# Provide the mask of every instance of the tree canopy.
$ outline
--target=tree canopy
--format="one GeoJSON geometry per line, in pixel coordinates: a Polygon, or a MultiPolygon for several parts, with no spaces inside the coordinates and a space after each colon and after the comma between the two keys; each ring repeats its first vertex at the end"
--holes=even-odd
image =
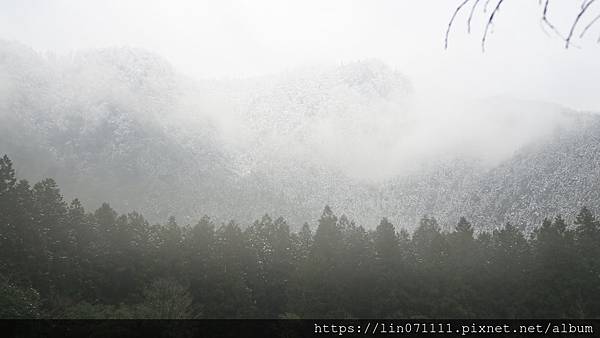
{"type": "Polygon", "coordinates": [[[180,224],[172,216],[163,224],[151,224],[137,212],[120,215],[106,203],[93,212],[86,212],[79,201],[65,202],[55,181],[46,179],[32,186],[16,177],[11,160],[4,156],[0,161],[0,318],[385,318],[550,318],[588,318],[600,316],[600,223],[591,210],[583,207],[570,225],[560,216],[546,219],[533,233],[525,233],[513,225],[473,225],[463,217],[453,225],[442,227],[434,217],[424,216],[412,234],[384,218],[378,224],[365,228],[326,206],[315,224],[306,223],[296,231],[283,219],[266,215],[250,224],[242,226],[236,222],[217,224],[206,216],[193,225],[180,224]]]}

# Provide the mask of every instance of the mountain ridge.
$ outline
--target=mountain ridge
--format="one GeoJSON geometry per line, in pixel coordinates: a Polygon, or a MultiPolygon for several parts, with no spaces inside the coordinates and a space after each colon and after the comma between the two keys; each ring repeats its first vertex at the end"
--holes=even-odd
{"type": "Polygon", "coordinates": [[[288,218],[294,226],[316,219],[325,203],[372,228],[381,216],[388,216],[398,226],[412,228],[423,214],[435,215],[444,224],[454,224],[460,215],[469,217],[477,227],[488,228],[511,222],[527,229],[547,217],[586,205],[599,211],[600,143],[600,117],[543,104],[493,100],[470,106],[436,104],[427,109],[420,108],[409,80],[379,61],[371,60],[308,72],[289,73],[263,80],[261,85],[235,83],[219,85],[209,81],[192,82],[172,68],[167,61],[149,52],[130,48],[91,50],[65,58],[48,59],[23,45],[0,42],[0,116],[5,122],[0,128],[0,152],[11,156],[23,177],[54,176],[69,197],[80,197],[88,209],[108,200],[122,213],[135,209],[155,221],[174,215],[192,224],[205,213],[223,221],[233,218],[247,223],[267,212],[288,218]]]}

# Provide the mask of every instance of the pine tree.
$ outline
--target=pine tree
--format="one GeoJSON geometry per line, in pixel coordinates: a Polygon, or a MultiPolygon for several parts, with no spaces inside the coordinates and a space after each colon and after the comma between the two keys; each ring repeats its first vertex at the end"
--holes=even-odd
{"type": "Polygon", "coordinates": [[[575,227],[575,246],[579,257],[578,272],[579,288],[586,291],[581,291],[577,296],[579,312],[581,317],[595,317],[600,316],[600,223],[593,214],[587,207],[583,207],[577,216],[574,223],[575,227]]]}
{"type": "Polygon", "coordinates": [[[530,260],[529,246],[522,232],[517,228],[508,222],[503,229],[495,231],[492,236],[493,246],[493,257],[491,273],[492,278],[504,282],[500,285],[497,281],[493,295],[495,301],[493,306],[497,311],[493,316],[513,318],[519,316],[528,316],[525,303],[527,293],[523,287],[529,283],[529,271],[532,266],[530,260]]]}
{"type": "Polygon", "coordinates": [[[244,262],[249,253],[247,250],[243,234],[240,228],[234,221],[222,226],[217,231],[215,250],[215,265],[217,282],[216,284],[217,288],[211,291],[214,295],[205,307],[210,311],[205,314],[210,317],[215,317],[224,318],[228,317],[239,318],[250,317],[255,313],[255,309],[251,291],[247,283],[246,269],[244,262]]]}
{"type": "Polygon", "coordinates": [[[296,234],[294,238],[295,246],[295,261],[299,264],[304,262],[307,260],[313,244],[313,234],[308,223],[304,223],[300,231],[296,234]]]}
{"type": "Polygon", "coordinates": [[[20,180],[15,187],[12,196],[12,205],[7,213],[10,218],[10,224],[14,232],[10,235],[14,250],[12,256],[8,256],[14,267],[11,271],[9,277],[29,283],[42,280],[44,276],[42,271],[44,266],[46,266],[46,253],[45,244],[41,230],[34,220],[38,218],[39,213],[34,202],[33,193],[29,184],[26,180],[20,180]]]}
{"type": "Polygon", "coordinates": [[[194,307],[204,315],[211,314],[212,309],[209,306],[218,302],[218,300],[213,299],[214,291],[219,287],[216,272],[219,268],[216,259],[216,242],[215,225],[208,216],[204,216],[200,220],[191,230],[190,234],[185,240],[185,247],[187,259],[187,264],[184,268],[189,272],[190,280],[190,291],[193,298],[194,307]]]}
{"type": "Polygon", "coordinates": [[[174,216],[170,216],[165,226],[162,227],[159,233],[159,240],[160,244],[159,249],[159,258],[165,278],[174,276],[181,277],[179,274],[182,270],[184,259],[183,245],[184,241],[182,228],[178,224],[174,216]]]}
{"type": "Polygon", "coordinates": [[[118,304],[121,298],[120,290],[116,290],[114,286],[119,284],[117,273],[116,275],[118,260],[116,255],[117,251],[115,244],[118,236],[117,225],[118,214],[112,209],[108,203],[103,203],[101,207],[94,212],[93,221],[97,236],[95,240],[97,251],[96,255],[93,260],[93,263],[96,267],[98,277],[96,281],[95,292],[95,298],[104,304],[118,304]]]}
{"type": "Polygon", "coordinates": [[[268,310],[265,312],[273,317],[284,315],[288,301],[288,290],[293,270],[293,252],[289,226],[283,217],[278,217],[273,224],[273,229],[270,233],[270,239],[272,251],[270,263],[267,267],[266,281],[270,292],[268,295],[268,310]]]}
{"type": "Polygon", "coordinates": [[[344,243],[339,274],[341,281],[344,312],[348,313],[351,317],[360,318],[364,318],[373,317],[374,293],[375,282],[373,277],[375,256],[372,243],[367,232],[362,226],[358,226],[353,222],[349,222],[343,229],[344,243]]]}
{"type": "Polygon", "coordinates": [[[374,244],[376,259],[379,264],[383,265],[384,269],[394,269],[394,262],[398,261],[399,240],[393,225],[385,218],[383,218],[375,230],[374,239],[374,244]]]}
{"type": "Polygon", "coordinates": [[[441,233],[441,229],[435,218],[425,216],[420,221],[419,225],[413,235],[413,243],[418,262],[435,269],[443,264],[447,253],[445,240],[441,233]]]}
{"type": "Polygon", "coordinates": [[[0,273],[10,273],[10,271],[15,271],[16,265],[14,260],[21,254],[23,244],[19,234],[17,215],[18,209],[17,210],[16,182],[15,171],[8,156],[4,155],[0,160],[0,273]]]}
{"type": "Polygon", "coordinates": [[[448,254],[447,243],[435,218],[424,216],[420,221],[416,230],[414,231],[412,243],[417,266],[415,278],[421,283],[420,292],[415,297],[413,306],[416,308],[418,315],[428,314],[431,316],[440,316],[447,317],[450,315],[448,307],[455,304],[448,305],[445,298],[443,296],[448,285],[446,280],[447,276],[444,270],[448,254]],[[437,299],[442,299],[445,301],[434,301],[437,299]]]}
{"type": "Polygon", "coordinates": [[[68,258],[68,248],[73,246],[67,226],[67,208],[56,182],[52,179],[46,179],[34,185],[33,190],[33,198],[38,217],[34,221],[43,240],[43,248],[45,255],[43,262],[47,262],[45,266],[40,266],[40,274],[34,280],[34,285],[44,297],[55,297],[59,292],[57,289],[68,287],[68,275],[70,268],[70,262],[68,258]]]}
{"type": "Polygon", "coordinates": [[[404,292],[406,291],[407,273],[408,272],[400,253],[399,238],[393,225],[389,222],[387,218],[383,218],[373,233],[374,255],[374,264],[373,268],[375,283],[375,287],[374,314],[378,316],[384,316],[392,314],[401,316],[406,309],[406,298],[404,292]]]}
{"type": "Polygon", "coordinates": [[[5,154],[0,160],[0,196],[4,196],[6,194],[11,190],[15,188],[17,181],[14,168],[12,162],[5,154]]]}
{"type": "Polygon", "coordinates": [[[289,300],[286,315],[295,318],[304,312],[307,306],[309,297],[309,286],[311,278],[309,278],[310,265],[309,258],[313,243],[313,234],[308,223],[304,223],[301,229],[298,233],[291,234],[291,238],[293,245],[293,269],[290,284],[288,290],[289,300]]]}
{"type": "Polygon", "coordinates": [[[340,267],[342,248],[343,243],[342,238],[342,233],[337,221],[338,220],[329,206],[326,206],[319,220],[317,229],[315,233],[314,240],[308,260],[307,281],[307,295],[301,311],[303,316],[334,317],[343,317],[347,315],[340,307],[342,303],[341,284],[338,274],[340,267]]]}
{"type": "Polygon", "coordinates": [[[531,297],[535,311],[534,316],[545,318],[562,318],[576,316],[577,310],[574,301],[577,296],[576,290],[577,286],[575,280],[577,272],[574,268],[577,262],[574,249],[573,235],[572,231],[568,230],[565,221],[560,215],[553,220],[545,219],[540,227],[534,231],[534,240],[532,246],[534,264],[532,268],[532,292],[531,297]]]}
{"type": "Polygon", "coordinates": [[[477,281],[480,274],[478,268],[482,263],[479,256],[472,226],[464,217],[461,217],[455,227],[454,231],[447,235],[448,249],[448,260],[444,269],[447,275],[449,286],[455,306],[452,315],[463,318],[473,316],[474,299],[476,298],[474,291],[478,286],[477,281]]]}

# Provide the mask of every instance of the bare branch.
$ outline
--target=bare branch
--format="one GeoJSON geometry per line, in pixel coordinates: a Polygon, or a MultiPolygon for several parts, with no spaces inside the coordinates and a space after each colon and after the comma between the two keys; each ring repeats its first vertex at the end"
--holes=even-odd
{"type": "MultiPolygon", "coordinates": [[[[495,0],[492,4],[492,0],[456,0],[460,3],[454,10],[447,27],[444,48],[448,48],[450,32],[458,15],[468,3],[471,6],[467,20],[467,32],[471,34],[472,22],[473,18],[477,15],[478,9],[483,12],[487,19],[484,32],[481,41],[481,48],[485,53],[485,46],[488,36],[500,9],[505,0],[495,0]],[[490,12],[488,12],[488,6],[490,6],[490,12]]],[[[597,0],[582,0],[578,2],[573,1],[573,4],[579,8],[577,15],[571,24],[568,35],[563,35],[549,18],[550,6],[550,0],[538,0],[538,5],[543,7],[540,21],[542,30],[545,34],[550,35],[546,28],[551,29],[553,33],[565,42],[565,49],[575,45],[572,40],[578,26],[584,20],[584,16],[591,11],[590,8],[597,0]]],[[[587,24],[578,34],[579,38],[583,37],[591,27],[600,22],[600,14],[595,13],[593,18],[587,24]]],[[[600,43],[600,37],[597,42],[600,43]]]]}
{"type": "Polygon", "coordinates": [[[582,38],[586,32],[594,23],[600,19],[600,14],[598,14],[583,30],[580,35],[579,38],[582,38]]]}
{"type": "Polygon", "coordinates": [[[489,4],[491,0],[486,0],[485,4],[484,5],[483,12],[486,13],[487,13],[487,9],[489,4]]]}
{"type": "Polygon", "coordinates": [[[504,1],[505,0],[499,0],[496,5],[489,18],[485,28],[484,34],[482,38],[482,44],[481,42],[482,47],[482,51],[485,52],[485,44],[489,28],[493,22],[494,18],[500,7],[504,1]]]}
{"type": "Polygon", "coordinates": [[[584,1],[583,3],[580,11],[577,16],[572,25],[569,33],[566,39],[566,41],[565,48],[569,48],[570,41],[573,35],[575,29],[579,21],[583,15],[587,10],[591,4],[592,4],[596,1],[594,0],[590,0],[586,2],[584,1]]]}
{"type": "Polygon", "coordinates": [[[467,4],[470,0],[464,0],[455,10],[449,22],[446,33],[445,38],[445,47],[443,48],[447,49],[448,43],[449,32],[450,32],[452,25],[458,13],[462,8],[463,6],[467,4]]]}
{"type": "Polygon", "coordinates": [[[467,23],[467,30],[470,35],[471,29],[471,22],[476,8],[480,1],[481,0],[476,0],[473,5],[470,12],[467,23]]]}
{"type": "Polygon", "coordinates": [[[555,32],[561,39],[565,40],[565,38],[563,36],[553,24],[549,21],[547,16],[549,5],[550,0],[545,0],[544,8],[543,9],[542,22],[545,24],[555,32]]]}

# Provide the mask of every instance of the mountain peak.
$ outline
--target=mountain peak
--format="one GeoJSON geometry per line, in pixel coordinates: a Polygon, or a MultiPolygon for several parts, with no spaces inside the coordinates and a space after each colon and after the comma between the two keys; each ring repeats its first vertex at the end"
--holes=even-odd
{"type": "Polygon", "coordinates": [[[108,73],[115,77],[115,80],[128,84],[133,88],[161,90],[168,90],[175,86],[177,76],[175,71],[168,61],[156,54],[143,49],[130,47],[113,47],[109,48],[97,49],[84,51],[77,53],[73,60],[73,66],[79,69],[86,69],[95,68],[102,72],[108,73]]]}
{"type": "Polygon", "coordinates": [[[402,91],[404,95],[410,93],[411,89],[410,82],[400,73],[396,71],[380,60],[376,59],[366,59],[368,60],[358,61],[342,65],[335,71],[345,84],[352,88],[357,88],[362,91],[372,91],[379,96],[386,99],[396,91],[402,91]]]}

